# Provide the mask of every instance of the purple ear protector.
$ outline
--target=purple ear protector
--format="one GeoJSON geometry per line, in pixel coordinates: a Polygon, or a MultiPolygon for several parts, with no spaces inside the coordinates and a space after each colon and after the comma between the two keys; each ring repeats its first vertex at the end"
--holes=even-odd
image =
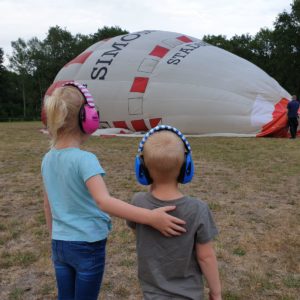
{"type": "Polygon", "coordinates": [[[64,86],[74,86],[80,91],[84,98],[85,102],[81,107],[79,113],[79,124],[82,131],[87,134],[91,134],[96,131],[99,127],[100,118],[99,117],[99,112],[96,110],[93,97],[92,96],[86,87],[76,82],[68,82],[63,85],[64,86]]]}

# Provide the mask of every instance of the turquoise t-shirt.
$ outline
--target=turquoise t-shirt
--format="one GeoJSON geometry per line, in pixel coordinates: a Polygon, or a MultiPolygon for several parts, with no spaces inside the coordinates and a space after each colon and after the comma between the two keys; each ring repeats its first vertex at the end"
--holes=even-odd
{"type": "Polygon", "coordinates": [[[52,216],[52,238],[57,240],[93,242],[107,238],[108,234],[111,229],[111,220],[108,214],[100,210],[88,190],[85,183],[90,178],[98,174],[105,175],[104,171],[95,155],[89,152],[81,150],[78,148],[71,148],[57,149],[53,148],[44,156],[41,167],[43,180],[50,204],[52,216]]]}

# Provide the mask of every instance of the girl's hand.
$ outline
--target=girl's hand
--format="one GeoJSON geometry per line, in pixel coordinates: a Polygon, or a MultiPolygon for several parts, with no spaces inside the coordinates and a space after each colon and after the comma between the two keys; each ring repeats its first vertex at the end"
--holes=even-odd
{"type": "Polygon", "coordinates": [[[152,216],[151,221],[149,225],[150,225],[159,231],[165,236],[168,237],[174,236],[178,236],[186,232],[186,229],[182,226],[185,225],[185,221],[170,215],[166,213],[173,210],[177,207],[175,206],[164,206],[166,207],[162,207],[152,210],[151,212],[152,216]]]}
{"type": "Polygon", "coordinates": [[[175,209],[175,206],[171,206],[163,207],[153,210],[148,209],[135,206],[129,204],[113,197],[111,197],[106,187],[105,183],[100,175],[97,175],[90,178],[86,181],[86,184],[90,193],[101,210],[108,213],[113,215],[119,217],[138,223],[142,224],[146,224],[153,227],[158,230],[164,235],[168,237],[172,236],[176,236],[180,235],[186,231],[184,227],[185,221],[181,220],[166,213],[167,212],[175,209]]]}

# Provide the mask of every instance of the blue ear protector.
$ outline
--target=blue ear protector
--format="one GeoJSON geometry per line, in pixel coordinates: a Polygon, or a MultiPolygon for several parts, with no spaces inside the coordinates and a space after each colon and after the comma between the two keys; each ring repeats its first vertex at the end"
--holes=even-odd
{"type": "Polygon", "coordinates": [[[186,150],[185,155],[185,159],[180,171],[180,173],[177,179],[179,183],[185,184],[191,181],[193,177],[194,173],[194,166],[191,153],[191,148],[189,143],[183,134],[177,129],[173,127],[166,125],[160,125],[155,127],[145,134],[139,145],[138,153],[135,159],[135,170],[136,178],[139,183],[143,185],[148,185],[152,183],[152,180],[144,162],[142,154],[144,145],[149,137],[156,132],[163,130],[167,130],[173,132],[179,136],[183,142],[186,150]]]}

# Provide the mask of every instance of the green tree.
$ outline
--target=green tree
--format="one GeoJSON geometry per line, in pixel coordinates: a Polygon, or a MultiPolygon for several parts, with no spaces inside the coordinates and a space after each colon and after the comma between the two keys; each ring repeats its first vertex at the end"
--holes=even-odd
{"type": "Polygon", "coordinates": [[[12,41],[13,52],[10,58],[10,68],[15,74],[17,78],[18,90],[22,92],[22,103],[23,117],[28,118],[39,116],[42,98],[48,88],[61,68],[67,63],[81,53],[90,46],[100,40],[128,33],[126,30],[123,30],[119,27],[104,27],[93,34],[87,35],[78,34],[73,35],[65,29],[56,26],[49,28],[46,38],[42,41],[34,37],[26,42],[20,38],[16,41],[12,41]]]}
{"type": "Polygon", "coordinates": [[[259,31],[255,36],[252,41],[251,45],[251,49],[253,53],[253,57],[252,57],[251,61],[269,74],[274,77],[273,66],[274,62],[273,55],[274,48],[275,46],[273,36],[273,31],[269,29],[265,28],[259,31]]]}
{"type": "Polygon", "coordinates": [[[13,53],[11,57],[9,58],[10,62],[10,66],[20,77],[20,87],[22,91],[23,109],[23,117],[26,118],[27,114],[27,100],[26,83],[27,83],[31,73],[32,73],[32,70],[33,66],[30,57],[28,53],[29,49],[27,44],[23,39],[19,38],[17,41],[13,41],[11,44],[13,49],[13,53]]]}
{"type": "Polygon", "coordinates": [[[299,74],[300,74],[300,0],[295,0],[291,5],[291,14],[285,11],[278,16],[274,24],[273,41],[274,41],[273,58],[274,65],[273,74],[276,79],[293,94],[300,94],[299,74]]]}
{"type": "MultiPolygon", "coordinates": [[[[4,53],[2,48],[0,48],[0,90],[3,91],[4,91],[5,87],[5,76],[6,70],[3,64],[4,58],[3,60],[4,53]]],[[[0,111],[0,115],[2,115],[2,111],[5,103],[4,101],[5,101],[3,92],[1,92],[0,95],[0,106],[1,110],[0,111]]]]}
{"type": "Polygon", "coordinates": [[[233,36],[231,39],[227,39],[227,37],[223,35],[218,35],[216,36],[212,35],[208,35],[203,37],[203,40],[208,43],[221,48],[237,55],[246,59],[251,60],[253,59],[254,55],[253,49],[252,48],[253,38],[248,34],[243,34],[239,36],[237,35],[233,36]]]}
{"type": "Polygon", "coordinates": [[[2,72],[5,68],[3,65],[4,58],[3,60],[4,53],[2,48],[0,48],[0,76],[2,72]]]}
{"type": "Polygon", "coordinates": [[[230,51],[231,45],[230,47],[230,42],[225,35],[204,35],[202,39],[206,42],[210,44],[228,51],[230,51]]]}
{"type": "Polygon", "coordinates": [[[102,28],[97,30],[97,32],[92,35],[91,34],[92,41],[91,39],[92,44],[105,39],[114,37],[120,35],[128,34],[128,30],[124,30],[117,26],[115,26],[109,27],[105,26],[102,28]]]}
{"type": "Polygon", "coordinates": [[[21,92],[19,88],[19,75],[13,72],[8,71],[3,64],[3,59],[4,53],[2,48],[0,48],[0,92],[1,90],[0,97],[0,120],[6,120],[22,116],[22,99],[21,92]]]}
{"type": "Polygon", "coordinates": [[[78,54],[74,49],[76,45],[76,41],[70,32],[66,30],[62,29],[58,26],[49,28],[45,41],[41,42],[40,56],[42,59],[38,68],[42,68],[43,75],[47,82],[52,82],[54,78],[57,73],[64,65],[78,54]]]}
{"type": "Polygon", "coordinates": [[[273,77],[286,89],[291,93],[300,95],[299,72],[300,74],[300,0],[294,0],[291,6],[291,13],[285,11],[279,14],[274,23],[274,30],[263,28],[253,37],[249,35],[236,35],[230,39],[222,35],[214,36],[208,35],[203,38],[206,42],[222,48],[248,60],[257,65],[273,77]]]}

